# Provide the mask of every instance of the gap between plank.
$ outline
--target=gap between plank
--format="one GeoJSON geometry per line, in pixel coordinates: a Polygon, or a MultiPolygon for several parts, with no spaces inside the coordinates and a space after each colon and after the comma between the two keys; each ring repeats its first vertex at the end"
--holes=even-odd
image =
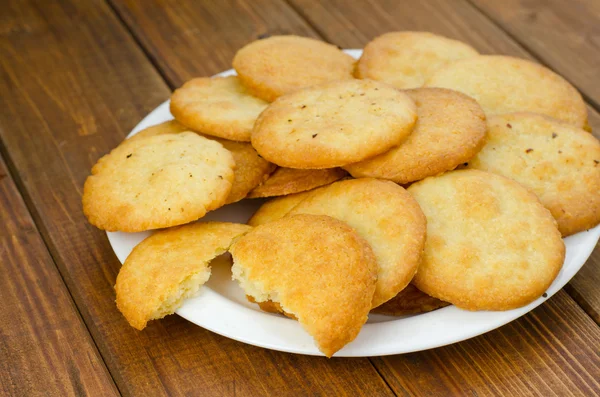
{"type": "Polygon", "coordinates": [[[172,92],[176,88],[174,84],[169,80],[167,76],[161,68],[159,63],[157,59],[148,51],[146,47],[140,39],[136,35],[134,31],[130,29],[130,26],[123,16],[119,12],[117,8],[113,4],[112,0],[105,0],[105,2],[112,13],[121,24],[125,31],[132,39],[137,46],[142,52],[147,59],[151,64],[156,72],[160,75],[161,79],[165,82],[172,92]]]}
{"type": "Polygon", "coordinates": [[[76,314],[88,333],[96,352],[105,368],[118,393],[122,396],[124,396],[104,357],[100,350],[95,338],[82,314],[79,306],[72,292],[68,286],[49,241],[51,241],[47,231],[43,226],[40,215],[34,205],[32,198],[28,195],[27,190],[7,149],[4,141],[0,136],[0,156],[2,156],[6,165],[7,172],[15,185],[28,213],[32,220],[40,236],[45,248],[58,272],[61,281],[75,309],[76,314]]]}

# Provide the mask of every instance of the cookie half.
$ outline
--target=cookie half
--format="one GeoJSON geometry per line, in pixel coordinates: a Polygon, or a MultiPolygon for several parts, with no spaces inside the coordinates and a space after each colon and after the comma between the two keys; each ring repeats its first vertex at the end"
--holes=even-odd
{"type": "Polygon", "coordinates": [[[590,228],[600,223],[600,143],[594,136],[579,128],[535,113],[516,113],[490,117],[486,146],[468,163],[468,167],[503,175],[517,181],[537,195],[544,206],[548,208],[557,221],[559,229],[564,237],[590,228]]]}
{"type": "Polygon", "coordinates": [[[318,170],[306,170],[281,167],[274,172],[261,184],[255,188],[248,194],[248,198],[255,198],[281,196],[307,191],[322,186],[327,185],[340,179],[347,176],[347,172],[339,168],[324,169],[318,170]]]}
{"type": "Polygon", "coordinates": [[[418,119],[413,131],[401,144],[382,154],[361,162],[343,167],[355,177],[372,177],[391,180],[402,185],[453,169],[473,157],[483,146],[487,126],[484,112],[475,100],[457,91],[438,88],[422,88],[404,91],[416,102],[418,119]]]}
{"type": "Polygon", "coordinates": [[[377,276],[375,259],[369,245],[348,225],[331,217],[302,214],[288,217],[257,227],[236,241],[230,249],[234,262],[232,269],[233,278],[238,281],[245,292],[257,302],[273,301],[278,303],[285,312],[295,316],[303,327],[314,339],[319,349],[329,357],[355,338],[366,321],[370,309],[377,276]]]}
{"type": "Polygon", "coordinates": [[[424,246],[426,231],[426,220],[418,204],[406,190],[393,182],[367,178],[337,182],[313,192],[292,209],[288,215],[301,214],[327,215],[345,222],[359,233],[371,246],[377,260],[378,270],[377,285],[371,307],[376,307],[391,299],[407,286],[417,271],[424,246]]]}
{"type": "Polygon", "coordinates": [[[539,201],[536,196],[516,182],[505,177],[477,170],[453,171],[412,184],[408,189],[418,202],[427,218],[427,237],[423,259],[413,282],[416,287],[427,294],[468,310],[507,310],[524,306],[541,296],[551,284],[562,267],[565,254],[565,247],[552,215],[539,201]]]}
{"type": "Polygon", "coordinates": [[[173,93],[170,104],[170,110],[176,120],[190,129],[205,134],[235,141],[250,141],[250,134],[254,123],[259,114],[266,108],[267,103],[262,100],[251,95],[245,86],[241,84],[237,76],[227,76],[229,77],[196,78],[187,82],[173,93]]]}
{"type": "Polygon", "coordinates": [[[357,64],[356,71],[357,78],[378,80],[402,89],[420,88],[430,76],[441,67],[450,62],[479,55],[477,51],[465,43],[427,32],[405,31],[407,32],[390,32],[376,38],[365,46],[363,53],[357,64]]]}
{"type": "Polygon", "coordinates": [[[159,231],[144,240],[133,249],[120,270],[115,285],[117,306],[132,326],[138,330],[144,329],[148,321],[161,318],[172,313],[183,304],[185,300],[198,294],[202,285],[209,279],[211,273],[210,264],[211,260],[226,252],[235,238],[252,229],[248,225],[214,222],[197,223],[159,231]]]}
{"type": "Polygon", "coordinates": [[[217,142],[202,137],[192,132],[176,133],[146,137],[124,142],[97,162],[92,169],[92,174],[85,182],[83,196],[83,210],[91,224],[108,231],[136,232],[185,224],[203,217],[207,212],[224,204],[231,190],[234,174],[235,163],[230,152],[217,142]]]}
{"type": "Polygon", "coordinates": [[[352,79],[355,60],[333,45],[314,39],[296,36],[273,36],[268,38],[252,42],[239,50],[233,60],[233,65],[240,79],[253,95],[271,103],[278,97],[306,87],[331,81],[352,79]]]}
{"type": "Polygon", "coordinates": [[[333,168],[364,160],[384,152],[397,145],[410,134],[417,119],[416,105],[407,95],[387,85],[369,80],[353,80],[327,84],[303,90],[280,98],[271,104],[257,119],[252,134],[252,144],[265,159],[283,167],[306,169],[333,168]]]}
{"type": "Polygon", "coordinates": [[[587,111],[586,106],[581,96],[576,89],[563,78],[544,66],[522,59],[507,56],[485,55],[461,60],[448,64],[440,69],[426,82],[425,86],[446,88],[463,92],[476,100],[488,116],[516,112],[533,112],[543,114],[569,123],[581,128],[587,126],[587,111]]]}

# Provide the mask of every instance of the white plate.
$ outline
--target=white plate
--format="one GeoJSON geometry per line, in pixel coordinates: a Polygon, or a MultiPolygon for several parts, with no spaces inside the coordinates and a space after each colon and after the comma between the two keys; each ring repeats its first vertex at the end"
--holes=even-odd
{"type": "MultiPolygon", "coordinates": [[[[580,269],[592,252],[600,236],[600,225],[593,229],[566,238],[566,258],[563,268],[547,292],[547,298],[542,297],[522,308],[501,312],[469,312],[451,306],[428,313],[413,316],[395,317],[371,315],[356,339],[338,352],[336,356],[354,357],[387,355],[405,353],[429,349],[461,341],[484,333],[499,327],[529,312],[561,289],[580,269]]],[[[322,355],[315,346],[312,339],[301,327],[298,322],[285,317],[260,311],[257,306],[249,303],[240,287],[231,278],[230,269],[215,265],[211,278],[198,297],[186,301],[177,314],[202,327],[219,334],[242,342],[275,350],[312,355],[322,355]]],[[[259,200],[243,200],[210,213],[201,220],[219,220],[245,223],[263,201],[259,200]]],[[[116,233],[107,233],[109,241],[119,260],[123,262],[136,244],[151,233],[116,233]]],[[[130,136],[149,126],[172,119],[167,100],[147,116],[133,129],[130,136]]],[[[351,55],[358,58],[362,50],[346,50],[351,55]]],[[[223,76],[236,74],[232,69],[218,75],[223,76]]]]}

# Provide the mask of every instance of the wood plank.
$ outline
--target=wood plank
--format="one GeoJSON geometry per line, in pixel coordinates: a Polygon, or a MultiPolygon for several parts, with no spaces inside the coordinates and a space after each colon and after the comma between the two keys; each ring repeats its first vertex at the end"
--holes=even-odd
{"type": "MultiPolygon", "coordinates": [[[[50,2],[39,0],[14,0],[4,5],[0,27],[0,91],[11,94],[0,96],[0,136],[16,172],[17,181],[85,321],[121,392],[127,395],[255,395],[392,395],[391,391],[367,359],[327,359],[274,352],[249,346],[221,337],[174,316],[152,324],[141,333],[129,327],[115,307],[113,286],[120,265],[112,252],[104,233],[88,225],[81,211],[81,187],[94,162],[118,143],[141,118],[170,95],[170,90],[106,3],[100,0],[88,1],[65,0],[50,2]]],[[[286,14],[276,15],[277,8],[263,10],[277,25],[268,24],[242,7],[237,12],[236,25],[227,25],[228,30],[239,26],[256,26],[248,31],[286,25],[286,14]]],[[[227,29],[213,25],[202,29],[227,29]]],[[[215,52],[220,43],[211,43],[215,52]]],[[[204,25],[218,22],[210,19],[204,25]]]]}
{"type": "MultiPolygon", "coordinates": [[[[345,48],[361,48],[374,37],[389,31],[406,30],[420,30],[434,32],[469,43],[483,53],[496,53],[534,59],[529,53],[469,3],[463,0],[450,2],[442,0],[428,0],[416,2],[406,1],[382,1],[346,2],[342,0],[334,0],[315,2],[308,0],[289,0],[295,9],[312,23],[326,40],[345,48]]],[[[598,245],[590,258],[578,274],[570,282],[567,290],[596,321],[600,325],[600,249],[598,245]]],[[[596,137],[600,138],[600,116],[596,110],[588,106],[589,120],[596,137]]]]}
{"type": "Polygon", "coordinates": [[[567,294],[561,291],[547,302],[525,316],[499,329],[464,342],[424,352],[378,358],[373,360],[398,395],[430,396],[453,395],[484,395],[591,396],[600,394],[600,329],[567,294]]]}
{"type": "Polygon", "coordinates": [[[600,106],[600,88],[597,83],[597,79],[600,74],[600,64],[598,54],[598,43],[597,39],[600,35],[600,2],[592,0],[572,0],[567,2],[560,0],[509,0],[500,2],[491,0],[470,0],[474,5],[508,32],[538,58],[560,73],[576,85],[596,106],[600,106]]]}
{"type": "Polygon", "coordinates": [[[231,61],[236,51],[247,43],[267,35],[294,34],[312,37],[317,37],[316,33],[283,1],[262,0],[256,1],[164,1],[108,0],[121,16],[128,26],[173,87],[178,87],[191,78],[201,76],[210,76],[231,68],[231,61]]]}
{"type": "Polygon", "coordinates": [[[0,269],[0,300],[2,307],[0,314],[0,394],[20,396],[43,395],[47,396],[92,395],[114,396],[119,394],[112,379],[83,322],[55,265],[3,161],[0,156],[0,255],[2,262],[0,269]]]}

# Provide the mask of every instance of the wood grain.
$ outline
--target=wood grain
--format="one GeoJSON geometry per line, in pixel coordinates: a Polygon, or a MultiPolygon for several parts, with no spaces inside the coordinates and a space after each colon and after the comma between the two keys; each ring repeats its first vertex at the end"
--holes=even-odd
{"type": "Polygon", "coordinates": [[[43,395],[48,396],[93,395],[113,396],[119,393],[79,314],[60,275],[47,250],[3,161],[0,156],[0,256],[2,260],[0,270],[0,301],[2,305],[0,312],[0,394],[19,396],[43,395]]]}
{"type": "Polygon", "coordinates": [[[158,67],[164,74],[168,83],[176,88],[191,78],[201,76],[210,76],[231,68],[231,61],[236,51],[247,43],[269,35],[294,34],[312,37],[317,37],[313,30],[283,1],[262,0],[254,1],[200,1],[186,0],[182,1],[170,0],[164,1],[108,0],[123,19],[158,67]]]}
{"type": "MultiPolygon", "coordinates": [[[[373,38],[388,31],[405,30],[417,30],[430,31],[467,42],[483,53],[494,53],[511,55],[531,59],[536,59],[496,25],[466,1],[427,0],[418,2],[400,1],[375,1],[347,2],[340,0],[334,0],[315,2],[308,0],[289,0],[295,9],[310,21],[312,25],[318,27],[319,32],[326,40],[345,48],[361,48],[373,38]]],[[[598,245],[590,258],[566,289],[596,321],[600,325],[600,249],[598,245]]],[[[600,114],[588,105],[589,119],[596,137],[600,138],[600,114]]]]}
{"type": "Polygon", "coordinates": [[[420,396],[471,395],[478,396],[499,395],[516,396],[525,395],[548,396],[591,396],[600,394],[600,330],[568,295],[561,291],[547,302],[525,316],[494,331],[464,342],[424,352],[373,359],[376,365],[397,394],[420,396]]]}
{"type": "MultiPolygon", "coordinates": [[[[17,181],[83,318],[121,392],[126,395],[216,395],[220,396],[295,395],[393,395],[368,359],[331,359],[286,354],[253,347],[221,337],[174,316],[152,324],[142,332],[130,328],[115,307],[113,285],[120,265],[112,252],[104,233],[90,226],[81,212],[81,187],[94,162],[118,143],[131,128],[152,109],[169,96],[170,90],[106,3],[99,1],[62,0],[58,1],[16,0],[4,3],[0,25],[0,91],[11,95],[0,95],[0,137],[16,174],[17,181]]],[[[263,27],[264,23],[240,9],[233,30],[238,25],[263,27]]],[[[267,9],[277,26],[284,26],[286,15],[267,9]]],[[[202,29],[221,29],[215,23],[229,23],[225,17],[202,29]]],[[[56,311],[69,309],[56,307],[56,311]]]]}
{"type": "Polygon", "coordinates": [[[598,55],[600,31],[600,2],[592,0],[572,0],[567,2],[559,0],[508,0],[500,2],[491,0],[469,0],[479,9],[537,57],[575,84],[596,106],[600,106],[600,86],[596,83],[600,72],[600,64],[598,55]]]}

